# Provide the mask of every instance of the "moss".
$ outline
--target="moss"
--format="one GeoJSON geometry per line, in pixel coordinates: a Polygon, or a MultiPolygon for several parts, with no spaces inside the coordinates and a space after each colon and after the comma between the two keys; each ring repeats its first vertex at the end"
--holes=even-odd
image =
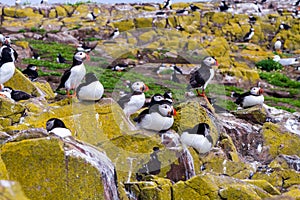
{"type": "Polygon", "coordinates": [[[300,197],[300,190],[298,189],[295,189],[291,190],[287,192],[283,193],[283,196],[288,196],[294,198],[292,199],[296,198],[294,199],[299,199],[300,197]]]}
{"type": "Polygon", "coordinates": [[[246,182],[251,184],[256,185],[256,186],[261,188],[267,192],[272,195],[279,195],[281,194],[280,191],[279,191],[273,186],[268,182],[265,180],[243,180],[246,182]]]}
{"type": "Polygon", "coordinates": [[[1,156],[6,166],[10,179],[18,181],[22,186],[26,195],[31,199],[96,199],[103,199],[103,187],[102,187],[100,174],[97,170],[82,159],[70,156],[66,158],[63,148],[63,143],[57,139],[42,139],[24,140],[20,142],[9,143],[2,146],[1,156]]]}
{"type": "Polygon", "coordinates": [[[135,25],[133,19],[127,19],[129,20],[124,20],[116,22],[113,23],[113,25],[114,27],[119,29],[120,32],[127,31],[133,29],[134,29],[135,25]]]}
{"type": "Polygon", "coordinates": [[[146,32],[142,34],[139,36],[139,40],[141,40],[143,42],[151,42],[154,37],[156,36],[156,32],[152,30],[147,32],[146,32]]]}
{"type": "MultiPolygon", "coordinates": [[[[253,189],[248,187],[239,185],[233,185],[235,184],[231,185],[230,185],[221,189],[219,193],[221,197],[221,198],[235,200],[245,199],[250,200],[258,200],[262,199],[257,195],[253,189]]],[[[269,196],[264,196],[267,197],[271,197],[269,196]]]]}
{"type": "MultiPolygon", "coordinates": [[[[3,98],[1,98],[0,101],[0,117],[8,118],[13,123],[19,122],[19,120],[21,116],[24,112],[25,111],[25,107],[19,103],[15,103],[7,99],[3,98]]],[[[6,122],[5,125],[7,122],[6,120],[2,122],[6,122]]],[[[2,125],[4,125],[3,123],[2,125]]]]}
{"type": "Polygon", "coordinates": [[[56,18],[57,17],[57,13],[55,9],[50,9],[49,16],[50,19],[56,18]]]}
{"type": "Polygon", "coordinates": [[[138,28],[143,28],[152,27],[152,18],[136,18],[135,21],[135,27],[138,28]]]}
{"type": "Polygon", "coordinates": [[[45,97],[47,99],[51,99],[55,97],[55,95],[49,83],[47,82],[45,83],[37,82],[32,83],[40,90],[33,94],[36,94],[34,95],[40,96],[40,95],[45,97]]]}
{"type": "Polygon", "coordinates": [[[300,140],[298,135],[297,135],[282,131],[279,126],[272,123],[265,123],[262,129],[263,137],[264,135],[265,145],[269,146],[269,152],[272,156],[274,158],[278,155],[282,154],[291,155],[295,155],[300,156],[300,149],[298,148],[300,145],[300,140]]]}
{"type": "Polygon", "coordinates": [[[3,13],[5,16],[14,17],[15,16],[16,8],[12,7],[4,7],[3,13]]]}
{"type": "Polygon", "coordinates": [[[172,188],[173,192],[173,197],[175,200],[184,199],[190,199],[205,200],[209,200],[209,197],[204,196],[204,197],[202,196],[198,193],[192,188],[187,185],[182,181],[177,182],[172,188]]]}
{"type": "Polygon", "coordinates": [[[238,117],[239,118],[247,120],[252,122],[255,123],[263,124],[266,120],[267,114],[265,108],[260,105],[258,105],[256,106],[244,109],[238,110],[235,113],[234,111],[234,115],[238,117]]]}
{"type": "Polygon", "coordinates": [[[23,48],[24,49],[30,48],[29,47],[29,43],[26,41],[16,41],[15,44],[17,46],[19,46],[23,48]]]}

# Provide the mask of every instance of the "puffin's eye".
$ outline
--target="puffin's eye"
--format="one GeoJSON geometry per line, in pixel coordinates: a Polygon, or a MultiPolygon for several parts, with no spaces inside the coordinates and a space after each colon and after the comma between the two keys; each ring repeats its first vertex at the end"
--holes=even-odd
{"type": "Polygon", "coordinates": [[[163,107],[166,109],[167,109],[167,106],[163,107]]]}

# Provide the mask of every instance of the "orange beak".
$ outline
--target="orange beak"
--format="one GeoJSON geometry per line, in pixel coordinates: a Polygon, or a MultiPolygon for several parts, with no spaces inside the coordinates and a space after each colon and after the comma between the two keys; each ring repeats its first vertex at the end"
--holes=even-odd
{"type": "Polygon", "coordinates": [[[150,89],[148,87],[145,83],[143,87],[142,86],[142,91],[146,92],[147,91],[150,89]]]}
{"type": "Polygon", "coordinates": [[[262,94],[264,92],[263,89],[259,89],[259,94],[262,94]]]}
{"type": "Polygon", "coordinates": [[[86,55],[86,60],[89,61],[90,61],[90,57],[87,53],[86,55]]]}
{"type": "Polygon", "coordinates": [[[172,115],[175,116],[177,115],[177,113],[175,109],[173,107],[172,115]]]}
{"type": "Polygon", "coordinates": [[[218,66],[219,65],[217,60],[216,62],[216,66],[218,66]]]}

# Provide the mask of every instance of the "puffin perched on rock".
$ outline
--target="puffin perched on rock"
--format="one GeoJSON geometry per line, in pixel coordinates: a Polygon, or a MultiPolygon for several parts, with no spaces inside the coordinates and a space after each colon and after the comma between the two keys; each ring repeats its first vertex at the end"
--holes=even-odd
{"type": "Polygon", "coordinates": [[[5,87],[1,90],[8,93],[11,95],[9,95],[11,99],[13,99],[15,101],[27,100],[33,97],[33,96],[23,91],[18,90],[14,90],[10,87],[5,87]]]}
{"type": "Polygon", "coordinates": [[[254,32],[255,32],[254,28],[251,27],[248,33],[247,32],[243,39],[244,42],[249,42],[252,38],[254,36],[254,32]]]}
{"type": "Polygon", "coordinates": [[[192,129],[188,129],[182,132],[180,139],[183,144],[194,148],[197,152],[201,154],[206,153],[210,151],[213,145],[213,141],[211,136],[210,133],[210,128],[208,124],[204,123],[200,123],[191,128],[192,129]]]}
{"type": "Polygon", "coordinates": [[[110,34],[109,38],[112,39],[113,39],[117,38],[120,34],[119,29],[117,28],[115,28],[113,32],[110,34]]]}
{"type": "Polygon", "coordinates": [[[174,122],[174,120],[173,115],[177,113],[176,112],[170,102],[165,100],[158,100],[156,103],[152,102],[152,104],[150,107],[139,114],[138,117],[134,118],[134,121],[137,122],[137,127],[149,130],[157,131],[162,132],[162,131],[166,131],[171,128],[174,122]]]}
{"type": "Polygon", "coordinates": [[[46,129],[49,134],[53,134],[62,138],[68,137],[73,135],[72,134],[71,131],[66,127],[63,121],[57,118],[50,118],[46,123],[46,129]]]}
{"type": "Polygon", "coordinates": [[[74,90],[75,91],[73,95],[74,96],[76,96],[76,89],[84,77],[86,73],[86,71],[83,61],[88,58],[89,60],[88,54],[87,54],[84,52],[78,52],[74,54],[73,58],[73,62],[72,67],[66,70],[61,78],[61,81],[59,85],[56,90],[56,91],[60,89],[61,88],[65,88],[67,92],[67,96],[70,97],[70,90],[74,90]]]}
{"type": "Polygon", "coordinates": [[[122,107],[125,114],[128,117],[137,111],[142,108],[145,102],[145,96],[144,92],[148,91],[148,89],[149,89],[147,85],[140,81],[139,81],[132,83],[131,88],[132,92],[122,97],[118,100],[118,104],[122,107]]]}
{"type": "Polygon", "coordinates": [[[31,64],[30,64],[26,67],[27,68],[23,70],[22,73],[28,77],[31,81],[35,81],[38,77],[37,67],[35,65],[31,64]]]}
{"type": "Polygon", "coordinates": [[[263,91],[264,90],[259,87],[252,87],[249,91],[239,95],[237,95],[238,97],[235,102],[235,103],[239,105],[243,108],[248,108],[257,105],[262,105],[264,101],[263,91]]]}
{"type": "Polygon", "coordinates": [[[56,59],[57,63],[65,63],[66,61],[66,59],[60,54],[62,53],[58,53],[58,54],[56,59]]]}
{"type": "Polygon", "coordinates": [[[0,68],[0,89],[1,91],[2,87],[1,85],[8,81],[10,79],[11,79],[14,74],[15,70],[15,63],[14,65],[15,57],[14,50],[11,48],[7,46],[3,46],[1,49],[1,53],[0,68]]]}
{"type": "Polygon", "coordinates": [[[280,52],[281,51],[282,43],[280,37],[277,37],[277,39],[275,43],[274,44],[274,49],[276,52],[280,52]]]}
{"type": "Polygon", "coordinates": [[[188,89],[194,88],[199,96],[203,96],[208,104],[209,102],[204,92],[208,84],[213,78],[215,74],[215,72],[213,68],[211,67],[216,66],[218,66],[218,62],[217,61],[214,57],[209,56],[204,58],[201,64],[201,66],[200,68],[198,67],[191,71],[190,73],[190,77],[188,89]],[[203,89],[202,90],[202,93],[199,92],[199,88],[203,89]]]}
{"type": "Polygon", "coordinates": [[[85,76],[85,83],[81,83],[77,88],[76,92],[77,96],[78,99],[82,101],[96,101],[100,100],[103,95],[104,91],[104,87],[103,86],[97,78],[94,73],[87,73],[85,76]]]}
{"type": "Polygon", "coordinates": [[[168,9],[168,10],[172,9],[172,1],[170,0],[165,0],[163,6],[162,10],[163,9],[168,9]]]}

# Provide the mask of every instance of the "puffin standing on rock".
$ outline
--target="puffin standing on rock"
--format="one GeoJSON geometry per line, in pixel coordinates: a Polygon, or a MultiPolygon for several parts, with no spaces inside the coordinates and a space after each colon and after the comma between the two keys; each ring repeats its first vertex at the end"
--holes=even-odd
{"type": "Polygon", "coordinates": [[[142,108],[145,102],[145,96],[144,92],[148,91],[149,87],[142,82],[140,81],[136,81],[138,82],[134,82],[131,86],[132,93],[130,93],[122,97],[118,100],[118,104],[122,107],[125,114],[128,117],[137,111],[142,108]]]}
{"type": "Polygon", "coordinates": [[[264,90],[259,87],[252,87],[249,91],[239,95],[237,95],[238,97],[235,102],[235,103],[239,105],[243,108],[246,108],[251,107],[257,105],[262,105],[264,101],[263,91],[264,90]]]}
{"type": "Polygon", "coordinates": [[[218,66],[218,62],[217,61],[214,57],[209,56],[204,58],[201,64],[201,66],[200,68],[198,67],[191,71],[190,74],[191,75],[190,77],[188,89],[194,88],[199,96],[200,96],[204,97],[207,103],[210,104],[204,92],[208,84],[213,78],[215,74],[215,72],[212,66],[218,66]],[[202,88],[202,93],[199,92],[199,88],[202,88]]]}
{"type": "Polygon", "coordinates": [[[180,139],[182,143],[188,146],[192,147],[197,150],[197,152],[202,154],[205,153],[209,152],[211,150],[213,143],[212,136],[211,138],[210,132],[210,128],[208,124],[204,123],[200,123],[191,128],[192,129],[188,129],[182,132],[180,139]]]}
{"type": "Polygon", "coordinates": [[[254,35],[254,28],[251,27],[248,33],[244,36],[243,41],[245,42],[249,42],[252,38],[254,35]]]}
{"type": "Polygon", "coordinates": [[[36,80],[38,76],[37,67],[35,65],[31,64],[29,64],[26,69],[25,69],[21,72],[28,77],[31,81],[35,81],[36,80]]]}
{"type": "Polygon", "coordinates": [[[10,94],[9,97],[15,101],[27,100],[33,97],[33,96],[23,91],[18,90],[14,90],[10,87],[5,87],[1,90],[10,94]]]}
{"type": "Polygon", "coordinates": [[[70,97],[70,90],[74,90],[75,91],[73,95],[74,96],[76,96],[76,89],[84,77],[86,73],[86,70],[84,65],[83,62],[85,59],[89,59],[89,55],[83,52],[77,52],[73,57],[73,62],[72,67],[66,70],[61,78],[61,81],[56,91],[60,89],[61,88],[65,88],[67,92],[67,96],[70,97]]]}
{"type": "Polygon", "coordinates": [[[46,129],[49,134],[53,134],[62,138],[68,137],[73,135],[72,134],[71,131],[66,127],[63,121],[57,118],[50,118],[46,123],[46,129]]]}
{"type": "Polygon", "coordinates": [[[76,92],[77,96],[78,99],[82,101],[96,101],[100,100],[103,95],[104,91],[104,87],[103,86],[97,78],[94,73],[87,73],[85,76],[85,83],[81,83],[77,88],[76,92]]]}
{"type": "Polygon", "coordinates": [[[11,79],[14,74],[15,70],[15,66],[14,61],[15,61],[14,50],[11,48],[7,46],[3,46],[5,47],[0,50],[2,50],[1,52],[0,69],[0,90],[2,89],[2,85],[10,79],[11,79]]]}

